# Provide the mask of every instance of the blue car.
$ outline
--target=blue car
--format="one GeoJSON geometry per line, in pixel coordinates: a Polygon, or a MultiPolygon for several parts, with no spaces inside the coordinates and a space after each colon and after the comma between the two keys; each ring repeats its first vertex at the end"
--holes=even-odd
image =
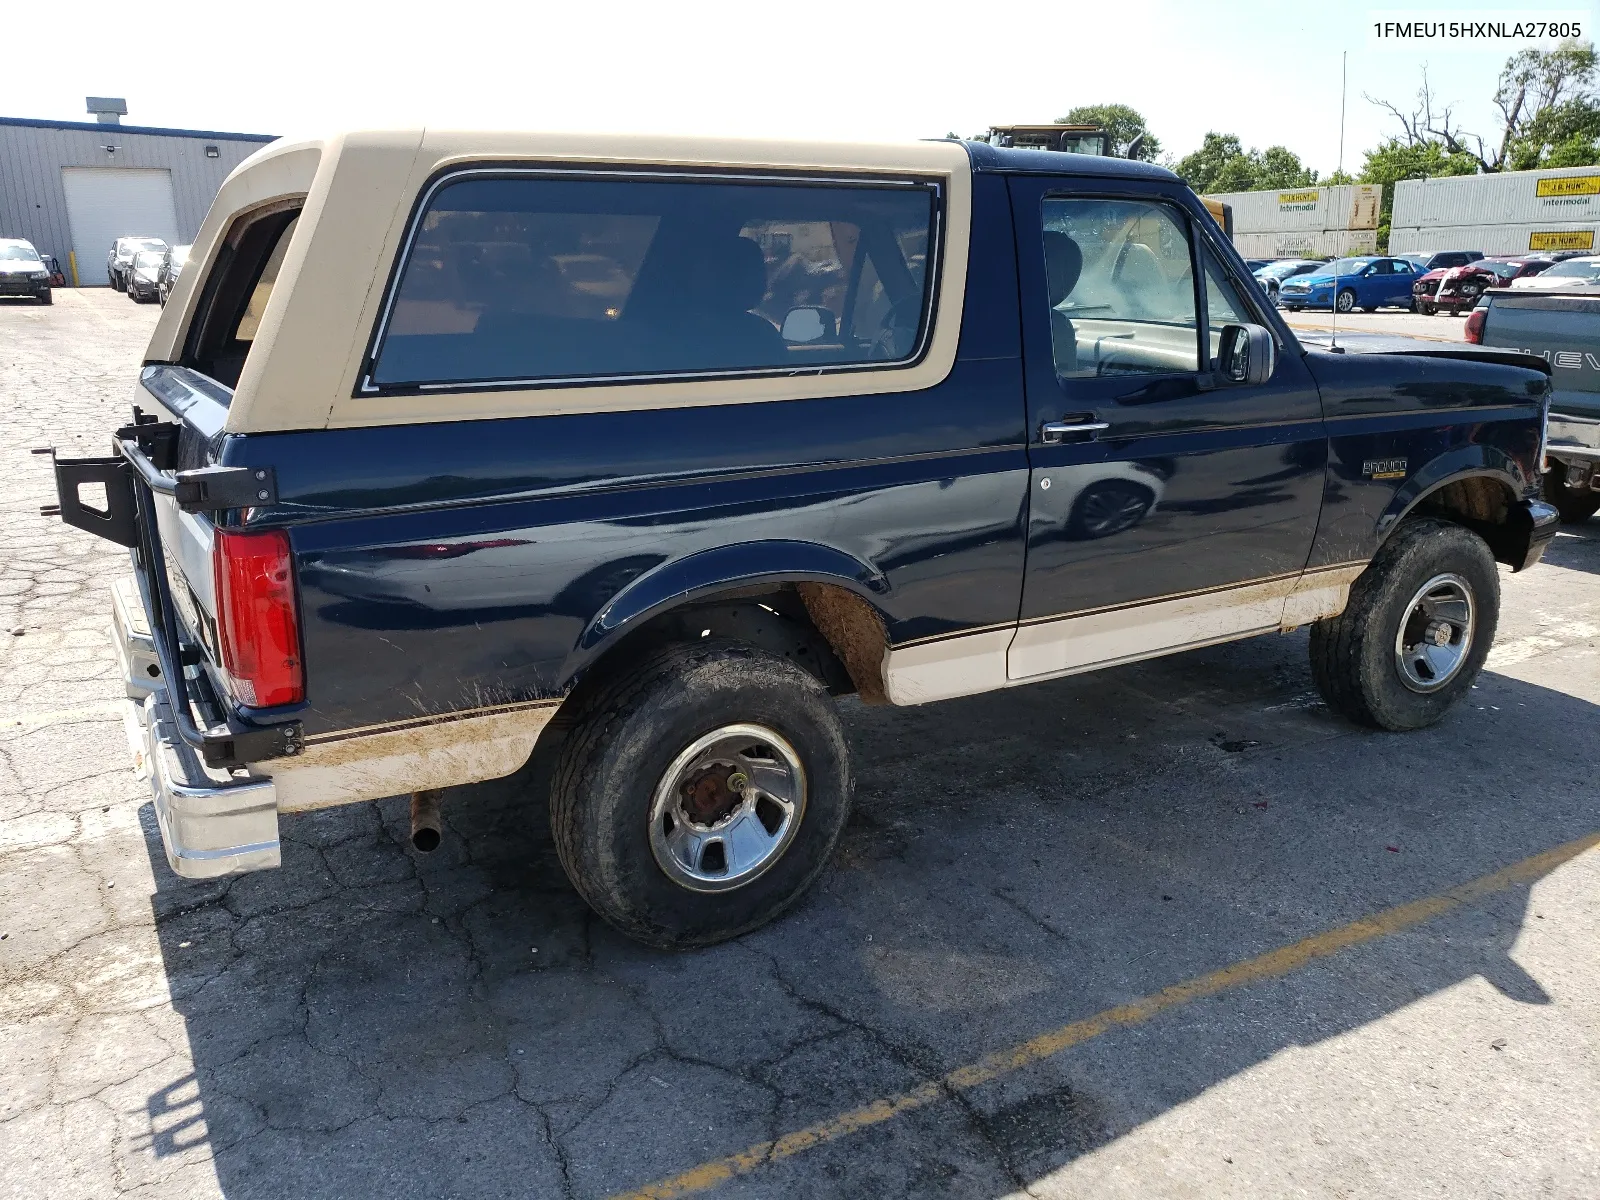
{"type": "Polygon", "coordinates": [[[1420,274],[1417,264],[1402,258],[1380,257],[1362,257],[1337,260],[1316,273],[1285,280],[1279,290],[1280,304],[1291,312],[1307,308],[1336,308],[1340,312],[1350,312],[1359,307],[1366,312],[1373,312],[1384,305],[1412,309],[1412,286],[1420,274]]]}

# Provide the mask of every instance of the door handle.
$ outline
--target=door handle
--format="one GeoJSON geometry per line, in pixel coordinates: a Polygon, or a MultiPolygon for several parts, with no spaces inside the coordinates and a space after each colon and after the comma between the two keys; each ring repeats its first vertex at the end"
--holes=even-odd
{"type": "Polygon", "coordinates": [[[1110,428],[1109,422],[1101,421],[1065,421],[1061,422],[1044,422],[1041,427],[1041,440],[1047,444],[1058,444],[1066,437],[1074,435],[1086,435],[1090,440],[1100,432],[1110,428]]]}

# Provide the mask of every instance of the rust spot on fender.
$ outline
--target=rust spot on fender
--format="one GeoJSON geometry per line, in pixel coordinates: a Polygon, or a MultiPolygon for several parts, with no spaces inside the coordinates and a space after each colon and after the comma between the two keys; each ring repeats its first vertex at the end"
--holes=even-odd
{"type": "Polygon", "coordinates": [[[883,678],[883,665],[887,651],[887,637],[882,618],[869,602],[842,587],[813,583],[799,583],[797,588],[809,616],[844,665],[862,701],[869,704],[888,704],[883,678]]]}

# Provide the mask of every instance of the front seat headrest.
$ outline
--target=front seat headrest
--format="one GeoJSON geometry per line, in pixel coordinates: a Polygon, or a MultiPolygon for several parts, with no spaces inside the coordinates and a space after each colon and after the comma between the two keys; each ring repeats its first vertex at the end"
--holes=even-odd
{"type": "Polygon", "coordinates": [[[1047,284],[1049,303],[1052,308],[1058,305],[1070,295],[1079,279],[1083,264],[1083,255],[1078,243],[1066,233],[1054,230],[1047,230],[1043,233],[1046,262],[1047,284]]]}

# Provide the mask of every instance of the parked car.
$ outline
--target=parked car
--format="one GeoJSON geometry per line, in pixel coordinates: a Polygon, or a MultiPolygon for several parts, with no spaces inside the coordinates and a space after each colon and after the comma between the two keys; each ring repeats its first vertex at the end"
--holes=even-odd
{"type": "Polygon", "coordinates": [[[1537,562],[1559,518],[1539,497],[1539,438],[1551,367],[1524,353],[1409,341],[1397,352],[1330,354],[1299,344],[1183,181],[1154,164],[940,141],[886,147],[437,131],[273,143],[227,177],[194,244],[195,282],[157,323],[113,457],[54,460],[62,519],[132,548],[136,577],[114,587],[113,620],[168,862],[181,877],[205,877],[280,865],[279,821],[306,810],[411,792],[415,847],[438,843],[440,789],[514,774],[536,751],[554,759],[548,805],[560,860],[592,908],[628,935],[658,946],[706,944],[755,928],[792,905],[820,874],[849,815],[854,771],[836,697],[914,706],[1309,624],[1312,675],[1334,712],[1378,729],[1426,727],[1468,693],[1492,644],[1500,600],[1496,559],[1517,571],[1537,562]]]}
{"type": "Polygon", "coordinates": [[[1463,266],[1483,258],[1484,254],[1480,251],[1443,251],[1439,252],[1408,252],[1396,256],[1414,262],[1424,273],[1435,269],[1463,266]]]}
{"type": "Polygon", "coordinates": [[[1600,287],[1600,255],[1572,258],[1558,262],[1539,275],[1512,280],[1510,287],[1517,290],[1567,290],[1600,287]]]}
{"type": "Polygon", "coordinates": [[[164,251],[168,244],[159,238],[137,237],[123,237],[115,240],[108,255],[107,270],[111,285],[116,290],[125,291],[135,254],[147,251],[164,251]]]}
{"type": "Polygon", "coordinates": [[[0,296],[31,297],[41,304],[51,304],[53,300],[49,270],[32,244],[26,240],[0,238],[0,296]]]}
{"type": "Polygon", "coordinates": [[[164,253],[162,262],[157,275],[158,297],[161,305],[165,307],[179,275],[187,259],[191,249],[191,245],[179,245],[171,248],[164,253]]]}
{"type": "Polygon", "coordinates": [[[1316,272],[1328,264],[1319,260],[1286,259],[1272,262],[1254,271],[1253,275],[1274,303],[1278,302],[1280,288],[1283,281],[1287,279],[1316,272]]]}
{"type": "Polygon", "coordinates": [[[159,299],[159,274],[167,251],[144,250],[135,255],[126,274],[126,294],[136,303],[152,302],[159,299]]]}
{"type": "Polygon", "coordinates": [[[1525,256],[1507,256],[1481,259],[1463,266],[1436,269],[1422,276],[1412,287],[1417,311],[1427,314],[1443,311],[1453,316],[1475,305],[1479,296],[1488,288],[1508,286],[1513,280],[1539,274],[1553,266],[1553,259],[1525,256]]]}
{"type": "Polygon", "coordinates": [[[1600,510],[1600,296],[1587,288],[1560,295],[1546,290],[1511,289],[1486,291],[1466,321],[1465,340],[1488,347],[1512,347],[1543,356],[1551,365],[1553,376],[1545,447],[1549,468],[1544,477],[1544,498],[1560,512],[1563,522],[1584,522],[1600,510]]]}
{"type": "Polygon", "coordinates": [[[1252,274],[1272,264],[1274,260],[1268,259],[1244,259],[1245,266],[1252,274]]]}
{"type": "Polygon", "coordinates": [[[1350,312],[1358,307],[1369,313],[1385,306],[1412,307],[1412,288],[1417,276],[1417,265],[1405,259],[1385,257],[1342,258],[1331,264],[1322,264],[1321,269],[1290,279],[1280,285],[1279,300],[1283,307],[1296,312],[1306,308],[1336,308],[1340,312],[1350,312]]]}
{"type": "Polygon", "coordinates": [[[48,274],[48,280],[52,287],[64,287],[68,285],[65,275],[56,257],[48,253],[40,253],[39,257],[48,274]]]}

